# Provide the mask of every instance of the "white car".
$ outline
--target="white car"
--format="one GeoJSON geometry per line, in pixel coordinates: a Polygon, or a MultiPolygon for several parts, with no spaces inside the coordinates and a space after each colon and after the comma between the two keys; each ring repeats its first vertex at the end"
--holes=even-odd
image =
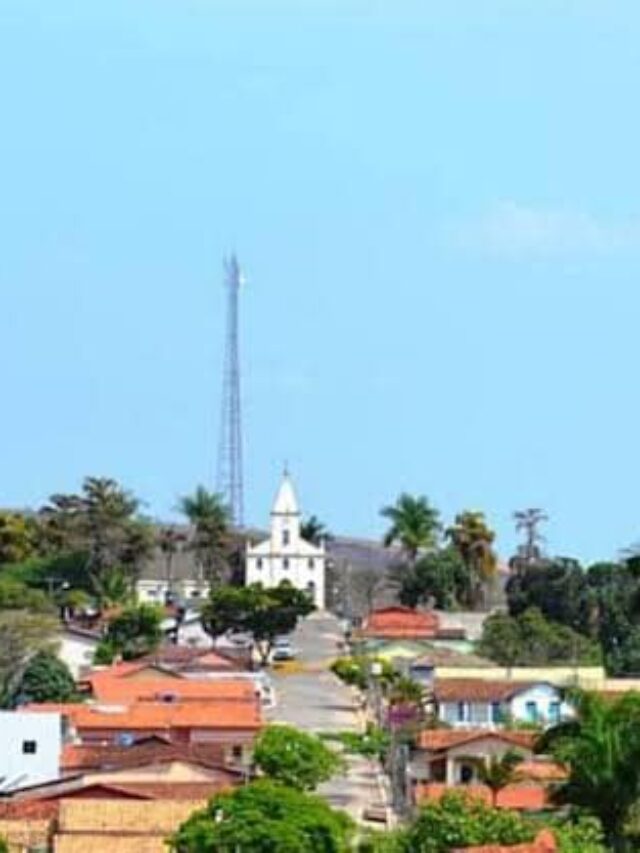
{"type": "Polygon", "coordinates": [[[281,638],[275,640],[272,652],[272,661],[285,661],[294,660],[296,656],[296,651],[292,645],[290,638],[281,638]]]}

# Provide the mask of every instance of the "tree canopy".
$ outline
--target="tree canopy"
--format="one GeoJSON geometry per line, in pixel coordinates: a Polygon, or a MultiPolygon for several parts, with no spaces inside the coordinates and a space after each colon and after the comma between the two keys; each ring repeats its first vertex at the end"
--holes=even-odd
{"type": "Polygon", "coordinates": [[[245,851],[253,853],[345,853],[351,848],[350,843],[354,833],[354,824],[344,812],[332,809],[324,799],[295,790],[272,780],[258,780],[227,794],[219,794],[212,799],[206,808],[193,814],[180,828],[172,840],[172,848],[179,853],[229,853],[233,851],[245,851]]]}
{"type": "Polygon", "coordinates": [[[20,679],[13,690],[12,704],[16,705],[34,702],[66,702],[73,701],[77,696],[75,681],[68,667],[52,650],[46,649],[36,652],[28,661],[20,679]]]}
{"type": "Polygon", "coordinates": [[[537,745],[539,752],[550,753],[569,768],[569,778],[555,792],[556,803],[575,806],[597,817],[601,822],[608,844],[615,850],[627,849],[625,829],[630,816],[640,797],[640,694],[628,693],[614,701],[586,692],[574,691],[571,698],[576,714],[575,718],[548,729],[542,736],[537,745]]]}
{"type": "Polygon", "coordinates": [[[303,791],[313,790],[322,782],[326,781],[342,769],[343,764],[339,756],[319,738],[287,725],[271,725],[262,732],[255,745],[254,752],[254,760],[258,768],[267,776],[290,787],[303,791]]]}
{"type": "Polygon", "coordinates": [[[542,666],[550,664],[572,664],[593,665],[601,662],[601,651],[597,643],[563,625],[546,620],[538,608],[530,608],[519,616],[515,617],[499,613],[491,615],[484,623],[482,636],[476,647],[479,654],[487,657],[503,666],[542,666]]]}
{"type": "Polygon", "coordinates": [[[432,604],[441,609],[451,609],[468,601],[471,594],[471,580],[468,567],[455,549],[450,547],[436,550],[419,557],[411,567],[402,567],[392,573],[399,586],[399,598],[402,604],[412,607],[422,604],[432,604]]]}
{"type": "Polygon", "coordinates": [[[96,650],[96,663],[109,663],[117,656],[121,656],[125,660],[131,660],[148,654],[156,649],[162,640],[162,630],[161,625],[163,617],[162,609],[158,606],[153,604],[141,604],[127,607],[109,622],[104,638],[96,650]]]}
{"type": "Polygon", "coordinates": [[[397,499],[395,504],[384,507],[381,511],[381,515],[389,521],[390,525],[384,536],[383,541],[386,547],[396,545],[400,547],[409,562],[414,562],[420,552],[437,546],[441,529],[440,514],[429,502],[425,496],[413,496],[403,492],[397,499]]]}
{"type": "Polygon", "coordinates": [[[314,611],[314,606],[309,596],[284,580],[278,587],[264,588],[260,583],[243,587],[223,586],[212,588],[208,599],[202,607],[201,618],[204,629],[210,636],[217,637],[229,631],[247,632],[251,634],[261,657],[264,662],[268,660],[275,638],[279,635],[290,633],[295,629],[298,619],[314,611]]]}
{"type": "Polygon", "coordinates": [[[186,516],[193,528],[192,534],[186,546],[193,552],[204,579],[212,583],[219,583],[229,569],[230,531],[231,516],[230,511],[219,494],[211,492],[199,485],[193,495],[184,496],[179,503],[180,511],[186,516]]]}
{"type": "Polygon", "coordinates": [[[52,638],[57,627],[56,620],[47,615],[16,610],[8,610],[0,613],[0,707],[10,707],[13,701],[17,686],[31,657],[39,651],[52,648],[52,638]]]}

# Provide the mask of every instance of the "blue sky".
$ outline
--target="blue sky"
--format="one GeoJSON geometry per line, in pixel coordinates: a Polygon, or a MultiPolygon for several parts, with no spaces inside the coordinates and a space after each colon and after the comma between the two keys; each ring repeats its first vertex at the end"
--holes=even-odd
{"type": "Polygon", "coordinates": [[[590,559],[606,557],[640,537],[636,319],[640,308],[640,120],[638,110],[640,8],[635,0],[454,0],[438,4],[415,0],[112,0],[108,3],[62,0],[4,0],[0,5],[0,78],[3,92],[0,143],[0,275],[4,414],[0,435],[0,505],[39,504],[50,492],[75,489],[85,474],[112,474],[146,500],[149,514],[170,517],[178,497],[199,482],[214,483],[223,323],[222,255],[235,247],[249,279],[242,300],[247,512],[249,522],[264,523],[284,460],[288,459],[304,503],[335,531],[378,536],[383,527],[377,510],[403,490],[426,493],[448,518],[463,508],[483,508],[499,532],[502,553],[513,548],[512,510],[526,506],[546,507],[550,550],[590,559]]]}

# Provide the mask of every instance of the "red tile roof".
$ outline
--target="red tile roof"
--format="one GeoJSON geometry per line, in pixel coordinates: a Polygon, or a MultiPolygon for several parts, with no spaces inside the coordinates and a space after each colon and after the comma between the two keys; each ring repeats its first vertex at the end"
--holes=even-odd
{"type": "Polygon", "coordinates": [[[438,616],[432,612],[424,612],[401,606],[391,606],[372,611],[365,619],[360,633],[364,636],[394,639],[412,638],[421,639],[433,638],[438,633],[440,625],[438,616]]]}
{"type": "Polygon", "coordinates": [[[542,682],[533,682],[497,681],[477,678],[448,678],[435,680],[433,690],[436,700],[440,702],[462,701],[477,702],[499,702],[504,701],[542,682]]]}
{"type": "Polygon", "coordinates": [[[90,678],[93,696],[99,701],[115,703],[148,700],[166,701],[169,696],[175,700],[245,699],[251,701],[257,694],[256,686],[249,680],[237,679],[210,680],[169,677],[152,677],[136,680],[129,677],[113,677],[105,673],[90,678]]]}
{"type": "Polygon", "coordinates": [[[531,750],[536,737],[534,733],[525,731],[492,730],[482,729],[428,729],[420,732],[418,738],[418,747],[425,750],[432,751],[446,750],[467,743],[479,740],[498,740],[507,744],[531,750]]]}
{"type": "Polygon", "coordinates": [[[225,761],[224,749],[221,744],[176,744],[151,737],[128,746],[81,744],[67,744],[63,746],[61,757],[61,769],[67,773],[78,771],[134,768],[154,764],[177,761],[191,762],[213,768],[221,768],[225,761]]]}
{"type": "Polygon", "coordinates": [[[238,730],[258,730],[262,724],[259,702],[256,698],[249,701],[245,699],[175,702],[137,702],[119,705],[63,704],[47,703],[26,705],[21,710],[29,712],[56,712],[65,715],[78,730],[151,731],[168,730],[176,728],[225,729],[238,730]]]}

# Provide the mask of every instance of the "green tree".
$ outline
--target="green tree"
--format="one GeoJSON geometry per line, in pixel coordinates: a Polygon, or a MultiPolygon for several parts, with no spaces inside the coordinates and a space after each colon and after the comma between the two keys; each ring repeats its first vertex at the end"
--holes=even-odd
{"type": "Polygon", "coordinates": [[[497,570],[498,561],[493,545],[495,538],[495,533],[489,528],[484,513],[479,511],[465,511],[456,515],[454,524],[447,529],[445,534],[451,545],[458,553],[468,569],[470,580],[468,605],[477,606],[482,603],[484,592],[489,584],[493,581],[497,570]]]}
{"type": "Polygon", "coordinates": [[[503,666],[542,666],[556,664],[595,665],[601,662],[601,651],[597,643],[563,625],[546,620],[538,609],[532,607],[517,617],[498,613],[491,616],[484,622],[482,636],[476,647],[479,654],[487,657],[503,666]]]}
{"type": "Polygon", "coordinates": [[[10,707],[15,694],[15,690],[31,657],[39,651],[52,648],[57,624],[55,619],[45,614],[14,610],[8,610],[0,613],[0,707],[10,707]]]}
{"type": "Polygon", "coordinates": [[[20,513],[0,511],[0,565],[21,562],[36,554],[37,535],[33,519],[20,513]]]}
{"type": "Polygon", "coordinates": [[[175,556],[179,551],[186,540],[186,535],[181,531],[173,527],[166,527],[161,529],[158,535],[158,545],[165,559],[165,576],[169,593],[172,593],[174,584],[173,571],[173,564],[175,556]]]}
{"type": "Polygon", "coordinates": [[[591,566],[587,573],[587,578],[595,631],[603,649],[607,670],[614,675],[631,675],[640,674],[640,562],[636,556],[619,563],[599,563],[591,566]]]}
{"type": "Polygon", "coordinates": [[[415,607],[419,604],[428,604],[432,602],[440,609],[452,609],[468,600],[470,593],[470,580],[468,568],[456,550],[450,547],[428,553],[420,557],[408,570],[403,566],[397,579],[399,584],[399,600],[406,606],[415,607]]]}
{"type": "Polygon", "coordinates": [[[48,596],[41,590],[31,588],[21,582],[0,576],[0,610],[27,610],[33,612],[43,612],[52,611],[52,603],[48,596]]]}
{"type": "Polygon", "coordinates": [[[332,809],[322,798],[301,792],[270,780],[258,780],[232,792],[215,796],[205,808],[193,814],[180,828],[172,840],[172,848],[179,853],[271,853],[348,853],[354,833],[354,824],[344,812],[332,809]]]}
{"type": "Polygon", "coordinates": [[[640,797],[640,695],[629,692],[616,701],[609,701],[595,694],[575,690],[570,697],[576,712],[575,718],[546,730],[536,747],[539,751],[553,755],[556,760],[566,765],[569,771],[568,780],[556,789],[553,796],[558,804],[575,806],[598,818],[602,826],[607,844],[615,850],[630,849],[625,834],[625,827],[632,811],[640,797]]]}
{"type": "Polygon", "coordinates": [[[179,503],[179,509],[188,519],[194,531],[187,545],[193,552],[203,578],[212,583],[219,583],[228,570],[228,564],[230,541],[230,511],[219,494],[209,492],[202,486],[198,486],[193,495],[183,497],[179,503]]]}
{"type": "Polygon", "coordinates": [[[163,635],[161,625],[163,617],[162,609],[156,605],[150,604],[141,604],[127,607],[118,615],[110,621],[104,638],[97,651],[97,662],[108,662],[116,656],[120,656],[126,660],[132,660],[150,653],[159,646],[163,635]]]}
{"type": "Polygon", "coordinates": [[[382,541],[386,547],[397,544],[410,564],[414,563],[419,553],[436,547],[441,530],[440,513],[432,506],[424,495],[415,497],[406,493],[402,493],[393,505],[388,505],[381,510],[381,515],[391,523],[382,541]]]}
{"type": "Polygon", "coordinates": [[[332,538],[324,523],[316,515],[311,515],[301,524],[300,531],[301,537],[305,540],[317,546],[319,546],[323,541],[327,541],[332,538]]]}
{"type": "Polygon", "coordinates": [[[53,651],[46,649],[37,652],[30,658],[14,690],[13,704],[17,705],[33,702],[69,702],[75,700],[77,693],[74,679],[66,664],[58,658],[53,651]]]}
{"type": "Polygon", "coordinates": [[[294,630],[300,617],[308,615],[315,608],[308,595],[283,581],[278,587],[264,588],[260,583],[242,587],[222,586],[212,588],[209,597],[201,610],[201,619],[204,630],[212,637],[217,637],[229,631],[250,632],[263,664],[267,662],[275,639],[278,635],[287,634],[294,630]]]}
{"type": "Polygon", "coordinates": [[[135,594],[130,575],[121,567],[115,566],[104,571],[94,578],[93,588],[99,606],[101,610],[132,604],[135,594]]]}
{"type": "Polygon", "coordinates": [[[271,725],[264,730],[256,742],[254,750],[254,761],[258,768],[269,778],[301,791],[310,791],[343,769],[343,763],[338,755],[332,750],[318,737],[298,730],[288,725],[271,725]]]}
{"type": "Polygon", "coordinates": [[[491,790],[492,806],[497,807],[499,794],[506,787],[520,781],[523,776],[517,767],[523,762],[523,755],[515,750],[508,750],[500,756],[494,755],[486,759],[480,759],[476,764],[476,770],[479,781],[491,790]]]}
{"type": "Polygon", "coordinates": [[[518,616],[532,607],[539,609],[547,619],[561,623],[573,629],[588,633],[591,606],[587,574],[576,560],[565,558],[557,558],[540,562],[528,562],[518,565],[506,584],[506,590],[509,612],[512,616],[518,616]]]}
{"type": "Polygon", "coordinates": [[[478,799],[467,797],[464,793],[453,791],[445,794],[439,802],[429,804],[423,807],[414,821],[402,835],[404,849],[409,853],[449,853],[452,849],[483,845],[514,845],[532,840],[536,832],[530,823],[516,813],[488,806],[478,799]]]}

